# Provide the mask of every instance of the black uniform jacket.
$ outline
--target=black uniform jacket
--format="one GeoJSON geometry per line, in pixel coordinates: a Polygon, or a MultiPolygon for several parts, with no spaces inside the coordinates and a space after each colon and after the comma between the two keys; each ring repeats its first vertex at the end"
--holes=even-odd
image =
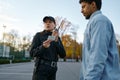
{"type": "Polygon", "coordinates": [[[60,37],[57,42],[53,41],[51,43],[49,48],[47,48],[43,47],[42,43],[46,40],[47,40],[48,36],[52,34],[52,32],[49,32],[45,30],[41,32],[37,32],[33,39],[32,44],[31,43],[30,55],[31,57],[35,57],[41,59],[48,60],[49,61],[53,61],[57,62],[58,60],[58,54],[59,56],[59,57],[64,58],[66,55],[66,53],[62,43],[60,39],[60,37]]]}

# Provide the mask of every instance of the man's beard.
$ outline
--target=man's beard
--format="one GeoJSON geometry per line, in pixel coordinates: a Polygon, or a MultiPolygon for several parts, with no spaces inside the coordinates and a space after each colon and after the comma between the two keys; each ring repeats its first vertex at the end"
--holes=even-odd
{"type": "Polygon", "coordinates": [[[87,15],[89,16],[85,16],[86,19],[89,19],[91,15],[87,15]]]}

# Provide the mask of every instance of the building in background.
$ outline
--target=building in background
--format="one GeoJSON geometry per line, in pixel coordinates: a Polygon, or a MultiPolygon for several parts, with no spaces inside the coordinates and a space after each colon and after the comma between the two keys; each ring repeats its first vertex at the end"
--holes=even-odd
{"type": "Polygon", "coordinates": [[[10,57],[10,47],[5,45],[0,45],[0,57],[10,57]]]}

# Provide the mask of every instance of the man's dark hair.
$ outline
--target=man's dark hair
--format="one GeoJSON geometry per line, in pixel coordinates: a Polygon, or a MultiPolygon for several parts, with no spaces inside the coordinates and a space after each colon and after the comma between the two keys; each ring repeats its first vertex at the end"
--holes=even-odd
{"type": "Polygon", "coordinates": [[[90,4],[93,2],[95,2],[98,10],[102,9],[101,8],[102,2],[102,0],[79,0],[79,3],[86,2],[90,4]]]}

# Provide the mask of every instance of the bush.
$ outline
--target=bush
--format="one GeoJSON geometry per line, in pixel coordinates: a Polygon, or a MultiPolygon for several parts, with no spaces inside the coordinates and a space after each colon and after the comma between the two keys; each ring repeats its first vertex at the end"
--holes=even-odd
{"type": "Polygon", "coordinates": [[[28,59],[24,60],[18,59],[16,59],[11,62],[13,63],[17,63],[26,62],[30,62],[32,60],[28,59]]]}
{"type": "MultiPolygon", "coordinates": [[[[32,60],[30,59],[23,59],[25,60],[20,59],[16,59],[11,61],[13,62],[11,63],[19,63],[26,62],[30,62],[32,60]]],[[[0,64],[9,64],[10,63],[10,59],[0,59],[0,64]]]]}
{"type": "Polygon", "coordinates": [[[10,63],[9,59],[0,59],[0,64],[9,64],[10,63]]]}

